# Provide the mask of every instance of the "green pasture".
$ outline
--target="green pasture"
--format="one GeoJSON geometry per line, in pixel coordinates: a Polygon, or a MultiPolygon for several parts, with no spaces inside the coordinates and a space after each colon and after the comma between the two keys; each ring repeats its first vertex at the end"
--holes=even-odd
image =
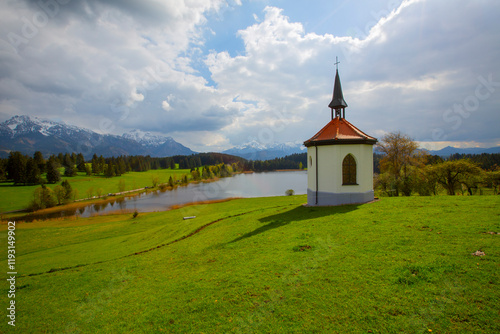
{"type": "MultiPolygon", "coordinates": [[[[77,199],[84,199],[88,197],[88,190],[91,189],[94,197],[99,190],[103,195],[110,193],[114,193],[119,192],[119,184],[120,180],[124,180],[125,184],[125,190],[130,190],[152,186],[152,178],[157,175],[160,183],[164,183],[168,182],[170,176],[175,177],[179,180],[185,174],[190,174],[190,169],[160,169],[158,170],[151,170],[143,172],[130,172],[117,177],[107,178],[103,176],[86,176],[85,173],[78,173],[78,176],[72,177],[62,177],[60,182],[56,184],[47,184],[47,187],[53,188],[64,180],[68,180],[73,189],[77,191],[77,199]]],[[[0,183],[0,196],[2,200],[0,204],[0,212],[5,212],[25,209],[33,198],[33,194],[36,188],[40,187],[39,185],[33,186],[13,186],[12,182],[0,183]]]]}
{"type": "MultiPolygon", "coordinates": [[[[284,197],[241,199],[221,203],[186,207],[165,212],[141,214],[134,219],[129,215],[113,215],[18,224],[16,230],[16,268],[18,272],[16,296],[16,333],[399,333],[500,333],[500,234],[491,234],[500,232],[500,196],[450,196],[386,198],[371,204],[316,208],[304,207],[305,196],[284,197]],[[484,256],[471,255],[477,251],[484,252],[484,256]],[[187,216],[197,216],[193,219],[182,220],[187,216]]],[[[6,224],[0,227],[0,268],[6,268],[6,224]]],[[[6,280],[2,278],[0,303],[6,313],[8,290],[6,280]]],[[[5,318],[0,325],[0,332],[14,332],[5,318]]]]}

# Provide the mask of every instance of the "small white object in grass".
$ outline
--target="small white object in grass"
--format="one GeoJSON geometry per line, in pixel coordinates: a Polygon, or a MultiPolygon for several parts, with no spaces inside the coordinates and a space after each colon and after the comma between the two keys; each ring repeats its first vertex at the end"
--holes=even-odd
{"type": "Polygon", "coordinates": [[[477,256],[483,256],[486,254],[483,252],[478,250],[478,251],[475,252],[470,255],[477,256]]]}
{"type": "Polygon", "coordinates": [[[186,216],[188,217],[183,217],[183,220],[192,219],[196,218],[196,216],[186,216]]]}

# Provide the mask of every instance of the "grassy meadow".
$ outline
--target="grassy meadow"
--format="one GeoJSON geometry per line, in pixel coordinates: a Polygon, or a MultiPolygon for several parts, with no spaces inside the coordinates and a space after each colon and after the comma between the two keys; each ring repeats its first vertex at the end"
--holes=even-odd
{"type": "MultiPolygon", "coordinates": [[[[241,199],[220,203],[191,206],[164,212],[144,213],[133,219],[130,214],[65,219],[18,224],[16,230],[16,257],[18,274],[16,297],[16,333],[386,333],[500,333],[500,235],[487,232],[500,232],[500,196],[447,196],[386,198],[370,204],[315,208],[303,206],[306,196],[241,199]],[[470,255],[480,249],[486,256],[470,255]],[[193,219],[182,220],[186,216],[197,216],[193,219]]],[[[0,286],[2,309],[7,307],[7,285],[4,278],[0,286]]],[[[0,267],[7,268],[6,242],[2,241],[0,251],[0,267]]],[[[13,332],[4,317],[0,325],[0,332],[13,332]]],[[[7,225],[0,225],[0,240],[6,240],[7,225]]]]}
{"type": "MultiPolygon", "coordinates": [[[[61,181],[56,184],[47,184],[47,187],[52,189],[64,180],[68,180],[72,187],[72,189],[77,191],[77,199],[83,199],[88,198],[88,193],[89,189],[93,189],[92,193],[94,197],[99,189],[103,195],[110,193],[114,193],[119,192],[119,183],[122,179],[125,184],[125,191],[152,186],[152,178],[158,175],[159,183],[167,183],[170,176],[175,177],[179,180],[184,174],[190,174],[190,169],[159,169],[157,170],[151,170],[143,172],[129,172],[117,177],[107,178],[103,176],[88,176],[80,172],[74,177],[61,177],[61,181]]],[[[27,186],[13,186],[12,182],[0,183],[0,196],[2,200],[0,204],[0,212],[5,212],[25,209],[29,204],[33,197],[34,190],[41,185],[27,186]]],[[[63,168],[60,173],[63,175],[63,168]]]]}

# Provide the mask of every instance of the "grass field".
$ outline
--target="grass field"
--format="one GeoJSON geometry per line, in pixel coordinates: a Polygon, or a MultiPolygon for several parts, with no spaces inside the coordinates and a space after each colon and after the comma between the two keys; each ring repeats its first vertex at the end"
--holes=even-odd
{"type": "MultiPolygon", "coordinates": [[[[85,173],[78,173],[78,176],[72,177],[64,177],[64,175],[58,185],[64,180],[69,180],[73,190],[77,190],[77,199],[82,199],[87,198],[87,192],[90,188],[94,189],[93,194],[95,197],[97,189],[101,189],[102,194],[113,193],[119,192],[119,183],[121,179],[125,181],[125,190],[130,190],[152,186],[152,176],[158,176],[160,183],[167,183],[170,176],[176,176],[178,180],[185,174],[190,174],[190,169],[161,169],[157,170],[151,170],[144,172],[129,172],[119,177],[107,178],[103,176],[86,176],[85,173]]],[[[11,182],[0,183],[0,196],[2,200],[0,204],[0,212],[5,212],[25,209],[29,204],[36,188],[40,187],[39,185],[33,186],[13,186],[11,182]]],[[[54,188],[57,184],[46,184],[50,188],[54,188]]]]}
{"type": "MultiPolygon", "coordinates": [[[[16,295],[16,333],[391,333],[500,333],[500,235],[486,232],[500,232],[500,196],[449,196],[385,198],[372,204],[317,208],[304,207],[305,196],[242,199],[221,203],[187,207],[165,212],[141,214],[134,220],[130,214],[18,224],[16,231],[17,290],[16,295]],[[478,250],[486,256],[472,256],[478,250]],[[184,221],[183,216],[197,216],[184,221]]],[[[4,313],[8,302],[6,281],[2,278],[0,302],[4,313]]],[[[0,268],[7,268],[6,242],[1,241],[0,268]]],[[[4,315],[0,332],[12,332],[4,315]]],[[[1,225],[0,240],[6,240],[6,225],[1,225]]]]}

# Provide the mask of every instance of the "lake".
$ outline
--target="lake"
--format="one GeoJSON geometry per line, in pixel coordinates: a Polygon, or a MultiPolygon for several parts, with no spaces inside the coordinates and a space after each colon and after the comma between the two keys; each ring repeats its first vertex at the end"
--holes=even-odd
{"type": "Polygon", "coordinates": [[[232,177],[224,178],[214,182],[191,184],[184,187],[177,187],[173,190],[146,192],[131,197],[119,198],[106,202],[90,204],[77,208],[62,210],[41,216],[34,214],[22,218],[18,220],[30,221],[37,219],[45,219],[76,215],[82,217],[87,217],[98,214],[107,214],[113,212],[127,212],[136,210],[142,212],[165,211],[175,205],[239,197],[247,198],[254,197],[283,196],[288,189],[293,189],[296,194],[307,194],[307,171],[280,171],[276,172],[250,173],[238,174],[232,177]]]}

